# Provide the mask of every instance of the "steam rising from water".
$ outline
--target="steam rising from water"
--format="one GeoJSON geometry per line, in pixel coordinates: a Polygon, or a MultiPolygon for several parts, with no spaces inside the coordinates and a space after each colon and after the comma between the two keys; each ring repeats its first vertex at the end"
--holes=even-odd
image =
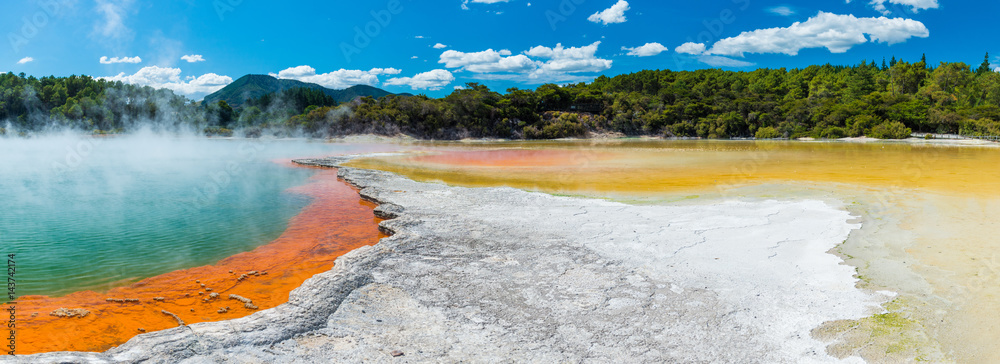
{"type": "Polygon", "coordinates": [[[265,244],[280,235],[289,220],[308,202],[304,197],[284,192],[289,188],[304,183],[312,171],[284,166],[275,160],[345,154],[360,147],[303,141],[251,140],[215,140],[174,135],[166,136],[147,131],[120,137],[86,137],[65,133],[36,138],[0,138],[0,195],[4,208],[0,210],[0,246],[5,254],[18,254],[19,294],[61,294],[78,290],[108,288],[119,281],[136,279],[208,263],[265,244]]]}

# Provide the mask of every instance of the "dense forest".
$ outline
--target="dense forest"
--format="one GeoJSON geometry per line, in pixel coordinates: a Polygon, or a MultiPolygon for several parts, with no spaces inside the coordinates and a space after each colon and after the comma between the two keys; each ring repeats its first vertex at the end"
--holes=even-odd
{"type": "Polygon", "coordinates": [[[584,137],[590,133],[715,138],[836,138],[859,136],[882,138],[906,138],[913,132],[971,135],[1000,135],[1000,73],[994,72],[988,57],[975,69],[965,63],[941,63],[933,67],[923,60],[912,63],[900,60],[864,61],[854,66],[821,65],[800,69],[761,69],[744,73],[713,69],[677,72],[667,70],[645,71],[613,77],[602,76],[589,83],[564,85],[546,84],[533,90],[512,88],[502,94],[473,82],[441,99],[418,96],[363,97],[342,104],[312,89],[292,89],[252,99],[236,110],[223,101],[209,105],[192,102],[167,91],[80,77],[38,79],[10,74],[0,75],[0,125],[21,133],[40,132],[56,126],[96,132],[121,132],[145,123],[161,127],[185,126],[211,134],[257,136],[264,135],[326,137],[365,133],[396,135],[401,133],[424,139],[488,138],[533,139],[584,137]]]}

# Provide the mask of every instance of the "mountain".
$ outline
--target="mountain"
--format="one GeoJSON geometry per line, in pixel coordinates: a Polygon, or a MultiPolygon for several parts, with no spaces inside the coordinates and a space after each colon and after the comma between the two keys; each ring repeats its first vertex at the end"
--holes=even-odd
{"type": "Polygon", "coordinates": [[[246,75],[218,91],[205,97],[203,102],[213,104],[222,99],[234,107],[242,106],[247,99],[260,97],[266,94],[296,88],[308,88],[322,91],[331,96],[339,103],[348,102],[359,96],[371,96],[377,98],[394,94],[381,89],[365,85],[358,85],[342,90],[330,89],[316,84],[303,82],[295,80],[280,79],[267,75],[246,75]]]}

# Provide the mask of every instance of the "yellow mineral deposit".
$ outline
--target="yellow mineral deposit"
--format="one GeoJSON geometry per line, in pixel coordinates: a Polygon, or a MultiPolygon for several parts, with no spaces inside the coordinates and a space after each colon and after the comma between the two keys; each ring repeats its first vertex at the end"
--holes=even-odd
{"type": "Polygon", "coordinates": [[[1000,315],[988,314],[1000,311],[1000,239],[1000,167],[1000,149],[994,146],[951,146],[916,143],[665,141],[588,141],[461,144],[437,144],[421,153],[365,158],[349,162],[349,166],[390,171],[418,180],[470,187],[507,186],[550,193],[601,197],[633,202],[684,202],[725,198],[775,199],[816,198],[839,202],[866,224],[837,250],[848,264],[858,267],[862,288],[894,291],[901,295],[887,307],[888,314],[857,322],[833,323],[817,331],[823,337],[841,339],[831,347],[831,353],[866,353],[892,359],[894,355],[929,358],[942,353],[959,362],[1000,362],[1000,315]],[[871,339],[881,333],[905,332],[885,339],[871,339]]]}

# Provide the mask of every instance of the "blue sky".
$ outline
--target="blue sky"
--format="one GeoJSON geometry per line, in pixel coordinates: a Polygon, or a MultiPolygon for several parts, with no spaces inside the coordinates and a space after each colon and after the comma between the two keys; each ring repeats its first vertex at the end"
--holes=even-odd
{"type": "Polygon", "coordinates": [[[804,67],[813,64],[856,64],[865,59],[900,58],[915,61],[925,52],[930,62],[953,61],[978,65],[994,45],[993,17],[1000,12],[1000,4],[990,1],[927,0],[781,1],[752,0],[688,1],[620,0],[455,0],[423,2],[409,0],[351,1],[318,1],[182,0],[162,1],[112,0],[31,0],[5,3],[0,22],[5,41],[0,46],[0,70],[37,76],[83,74],[172,89],[196,100],[246,74],[265,74],[317,83],[336,89],[362,83],[395,92],[422,93],[441,98],[467,82],[479,82],[501,92],[511,87],[534,88],[541,84],[589,81],[602,74],[611,76],[646,69],[690,70],[708,68],[739,70],[804,67]]]}

